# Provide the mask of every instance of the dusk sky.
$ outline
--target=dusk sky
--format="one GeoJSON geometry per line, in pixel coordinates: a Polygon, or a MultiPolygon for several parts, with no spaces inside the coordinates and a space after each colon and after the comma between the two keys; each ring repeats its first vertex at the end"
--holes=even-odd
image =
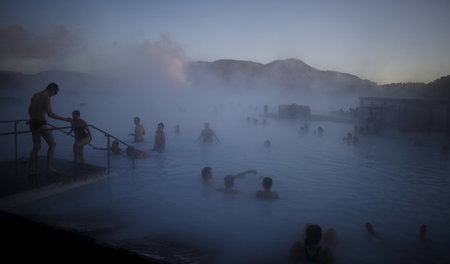
{"type": "Polygon", "coordinates": [[[0,70],[20,71],[26,73],[34,73],[47,70],[69,70],[93,73],[106,73],[111,67],[133,63],[130,57],[138,56],[143,49],[164,58],[169,54],[171,60],[190,61],[212,61],[220,59],[250,60],[255,62],[266,63],[279,59],[297,58],[318,69],[346,72],[381,84],[395,82],[428,82],[450,73],[450,0],[384,0],[370,1],[356,0],[228,1],[60,1],[53,0],[43,1],[1,1],[0,3],[0,70]]]}

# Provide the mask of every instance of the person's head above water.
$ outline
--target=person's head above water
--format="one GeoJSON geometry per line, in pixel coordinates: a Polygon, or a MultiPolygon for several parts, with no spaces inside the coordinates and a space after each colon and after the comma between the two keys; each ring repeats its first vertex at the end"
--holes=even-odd
{"type": "Polygon", "coordinates": [[[211,167],[204,167],[201,172],[201,175],[204,182],[205,180],[205,182],[211,179],[212,177],[212,172],[211,167]]]}
{"type": "Polygon", "coordinates": [[[72,112],[72,116],[74,119],[78,119],[80,116],[80,111],[79,110],[75,110],[72,112]]]}
{"type": "Polygon", "coordinates": [[[226,175],[224,178],[224,184],[226,188],[231,189],[232,189],[234,185],[234,181],[235,177],[232,175],[226,175]]]}
{"type": "Polygon", "coordinates": [[[322,231],[320,226],[319,225],[311,224],[306,227],[305,234],[305,245],[309,247],[313,247],[318,245],[321,239],[322,235],[322,231]]]}
{"type": "Polygon", "coordinates": [[[140,118],[138,117],[134,117],[134,122],[135,124],[139,124],[140,122],[140,118]]]}
{"type": "Polygon", "coordinates": [[[56,83],[52,82],[53,83],[48,84],[45,90],[49,93],[50,96],[53,96],[57,94],[59,90],[59,87],[56,83]]]}
{"type": "Polygon", "coordinates": [[[265,190],[269,192],[271,191],[271,186],[272,188],[273,181],[271,177],[264,177],[263,180],[262,184],[265,190]]]}
{"type": "Polygon", "coordinates": [[[159,124],[158,122],[157,128],[161,130],[164,129],[164,123],[160,122],[159,124]]]}

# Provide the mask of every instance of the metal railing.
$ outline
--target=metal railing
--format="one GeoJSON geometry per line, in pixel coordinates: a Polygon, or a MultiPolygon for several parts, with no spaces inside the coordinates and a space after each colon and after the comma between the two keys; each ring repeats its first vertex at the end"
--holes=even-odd
{"type": "MultiPolygon", "coordinates": [[[[21,122],[30,122],[27,118],[26,120],[8,120],[0,121],[0,124],[9,123],[14,123],[14,131],[12,132],[0,133],[0,136],[14,135],[14,153],[15,167],[17,172],[18,162],[18,134],[25,134],[30,133],[33,131],[27,130],[18,131],[18,124],[21,122]]],[[[111,137],[129,148],[132,146],[123,141],[107,132],[103,130],[92,125],[87,125],[90,127],[104,134],[107,138],[107,144],[106,148],[107,152],[107,173],[110,174],[111,154],[111,137]]],[[[69,132],[64,131],[64,129],[71,129],[71,126],[61,127],[57,127],[51,124],[47,123],[51,128],[44,129],[50,131],[57,130],[69,136],[76,137],[69,132]]],[[[135,169],[135,159],[134,155],[131,155],[132,161],[132,168],[135,169]]],[[[89,146],[96,147],[89,143],[88,143],[89,146]]]]}

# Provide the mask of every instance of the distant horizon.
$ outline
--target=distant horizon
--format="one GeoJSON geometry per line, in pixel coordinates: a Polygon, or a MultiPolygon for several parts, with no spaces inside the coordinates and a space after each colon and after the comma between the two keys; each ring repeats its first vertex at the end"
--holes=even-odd
{"type": "MultiPolygon", "coordinates": [[[[190,63],[194,63],[198,62],[213,63],[219,61],[226,61],[224,60],[243,62],[249,62],[264,65],[266,65],[277,61],[298,60],[315,69],[319,71],[325,71],[336,72],[344,74],[349,74],[357,77],[363,80],[367,80],[375,83],[378,85],[387,85],[391,84],[410,83],[423,83],[425,84],[430,83],[438,79],[443,77],[450,76],[450,73],[440,76],[435,79],[431,80],[427,82],[413,81],[400,81],[388,83],[379,83],[373,80],[363,78],[360,76],[351,73],[332,70],[324,69],[319,69],[310,65],[306,62],[300,59],[296,58],[277,59],[266,63],[259,62],[257,61],[247,60],[233,59],[223,58],[221,59],[217,59],[213,61],[200,60],[192,61],[187,62],[190,63]]],[[[12,70],[4,69],[0,69],[0,72],[8,72],[19,73],[29,75],[34,75],[47,72],[66,72],[79,73],[91,75],[96,76],[101,76],[100,74],[88,72],[72,70],[60,69],[51,69],[34,72],[28,72],[12,70]]],[[[107,75],[109,74],[104,74],[107,75]]]]}

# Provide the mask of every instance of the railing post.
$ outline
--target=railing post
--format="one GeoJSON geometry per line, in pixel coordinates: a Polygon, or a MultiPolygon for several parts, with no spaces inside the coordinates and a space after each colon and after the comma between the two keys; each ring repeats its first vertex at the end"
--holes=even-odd
{"type": "Polygon", "coordinates": [[[134,171],[135,167],[135,158],[133,154],[132,159],[132,168],[134,171]]]}
{"type": "Polygon", "coordinates": [[[111,135],[107,134],[107,173],[110,174],[110,151],[111,153],[110,144],[110,136],[111,135]]]}
{"type": "Polygon", "coordinates": [[[18,163],[18,148],[17,131],[17,126],[19,121],[15,121],[14,124],[14,145],[15,161],[15,169],[17,175],[18,163]]]}

